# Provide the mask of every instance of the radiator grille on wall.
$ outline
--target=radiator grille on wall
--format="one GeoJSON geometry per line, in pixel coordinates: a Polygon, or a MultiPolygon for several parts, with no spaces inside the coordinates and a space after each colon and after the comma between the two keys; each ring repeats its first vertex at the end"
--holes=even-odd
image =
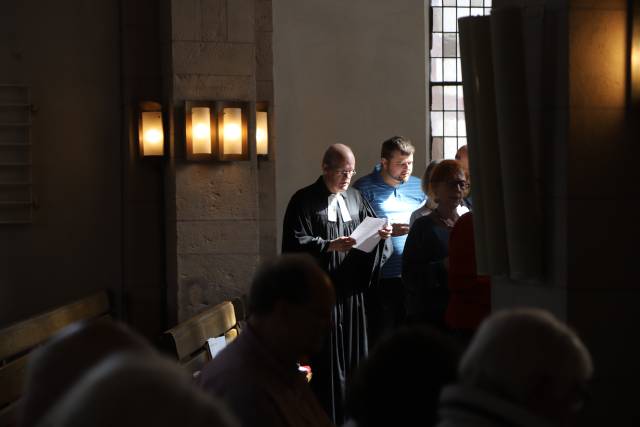
{"type": "Polygon", "coordinates": [[[20,85],[0,84],[0,224],[26,224],[32,222],[32,177],[31,128],[31,107],[29,86],[20,85]]]}

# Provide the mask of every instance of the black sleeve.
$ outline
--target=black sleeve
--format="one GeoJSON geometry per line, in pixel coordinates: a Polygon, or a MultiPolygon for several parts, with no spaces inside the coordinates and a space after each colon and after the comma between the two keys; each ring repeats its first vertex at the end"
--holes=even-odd
{"type": "Polygon", "coordinates": [[[435,289],[446,285],[446,271],[441,253],[441,243],[433,230],[434,224],[428,219],[424,217],[416,221],[410,230],[404,249],[402,267],[402,278],[405,289],[405,302],[408,319],[424,319],[427,314],[429,299],[435,289]]]}
{"type": "Polygon", "coordinates": [[[316,257],[320,257],[322,253],[326,252],[329,242],[319,236],[314,236],[312,230],[312,225],[310,215],[305,209],[305,202],[300,193],[296,193],[291,199],[286,210],[283,225],[282,248],[282,252],[306,252],[316,257]]]}

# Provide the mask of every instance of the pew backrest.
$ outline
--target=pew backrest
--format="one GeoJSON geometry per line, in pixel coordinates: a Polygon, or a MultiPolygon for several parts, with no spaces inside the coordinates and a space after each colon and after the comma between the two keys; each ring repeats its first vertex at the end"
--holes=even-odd
{"type": "Polygon", "coordinates": [[[19,400],[23,392],[28,360],[31,351],[67,326],[78,321],[93,319],[107,315],[109,311],[109,299],[106,292],[101,292],[57,308],[56,308],[0,329],[0,427],[16,426],[16,412],[19,400]]]}
{"type": "Polygon", "coordinates": [[[224,336],[228,344],[236,338],[240,330],[236,316],[236,312],[244,314],[244,309],[239,300],[235,305],[230,301],[225,301],[198,314],[168,330],[164,334],[165,345],[178,361],[183,366],[195,376],[211,358],[206,344],[208,339],[224,336]]]}

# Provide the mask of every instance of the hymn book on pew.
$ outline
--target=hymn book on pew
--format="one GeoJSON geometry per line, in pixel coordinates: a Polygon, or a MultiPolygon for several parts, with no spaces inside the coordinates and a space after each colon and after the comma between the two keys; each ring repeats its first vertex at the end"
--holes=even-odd
{"type": "Polygon", "coordinates": [[[226,339],[224,335],[220,337],[212,338],[207,339],[207,346],[210,355],[212,359],[216,357],[219,352],[226,347],[226,339]]]}

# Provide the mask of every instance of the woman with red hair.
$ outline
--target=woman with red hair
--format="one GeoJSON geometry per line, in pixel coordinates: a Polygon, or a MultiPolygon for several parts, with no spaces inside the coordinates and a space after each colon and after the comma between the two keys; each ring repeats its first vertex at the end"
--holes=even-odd
{"type": "Polygon", "coordinates": [[[428,189],[429,195],[437,204],[437,208],[428,215],[417,219],[411,229],[404,247],[402,277],[405,288],[407,317],[408,322],[425,322],[446,330],[445,313],[448,303],[449,293],[447,284],[448,274],[449,235],[458,218],[457,208],[462,202],[469,188],[467,171],[457,160],[444,160],[433,170],[428,189]]]}

